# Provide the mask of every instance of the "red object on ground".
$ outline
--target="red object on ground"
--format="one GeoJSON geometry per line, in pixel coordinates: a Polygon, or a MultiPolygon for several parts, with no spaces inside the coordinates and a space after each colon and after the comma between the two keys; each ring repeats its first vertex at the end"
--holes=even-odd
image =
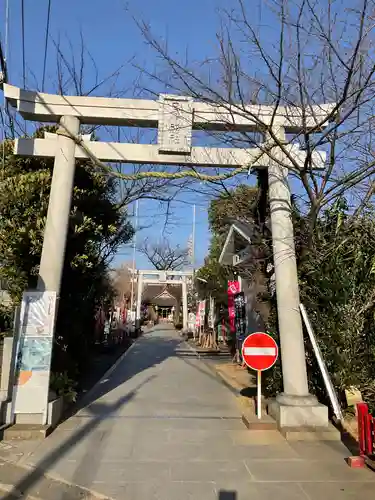
{"type": "Polygon", "coordinates": [[[347,459],[348,465],[352,468],[363,468],[367,462],[372,467],[367,460],[374,461],[375,445],[375,419],[369,412],[368,405],[362,401],[356,405],[357,413],[358,432],[359,456],[352,456],[347,459]]]}
{"type": "Polygon", "coordinates": [[[375,450],[375,419],[369,412],[367,403],[362,402],[357,404],[358,437],[359,441],[360,456],[370,456],[374,454],[375,450]]]}
{"type": "Polygon", "coordinates": [[[365,460],[363,456],[350,456],[352,457],[348,457],[347,462],[350,468],[364,468],[365,466],[365,460]]]}
{"type": "Polygon", "coordinates": [[[242,347],[242,357],[247,366],[253,370],[262,371],[269,369],[275,364],[278,356],[278,347],[274,339],[268,334],[261,332],[250,334],[244,341],[242,347]]]}

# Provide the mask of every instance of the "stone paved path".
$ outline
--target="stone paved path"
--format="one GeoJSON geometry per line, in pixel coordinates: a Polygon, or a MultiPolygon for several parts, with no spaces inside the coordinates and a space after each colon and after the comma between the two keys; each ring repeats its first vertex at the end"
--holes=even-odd
{"type": "MultiPolygon", "coordinates": [[[[30,455],[23,457],[22,462],[48,474],[93,490],[116,500],[262,500],[275,499],[279,500],[372,499],[375,486],[375,474],[367,470],[351,470],[343,461],[349,452],[339,443],[288,443],[276,432],[247,431],[242,424],[236,398],[189,349],[173,330],[155,329],[138,340],[109,376],[105,379],[88,395],[84,408],[63,424],[30,455]]],[[[70,500],[65,496],[58,500],[70,500]]]]}

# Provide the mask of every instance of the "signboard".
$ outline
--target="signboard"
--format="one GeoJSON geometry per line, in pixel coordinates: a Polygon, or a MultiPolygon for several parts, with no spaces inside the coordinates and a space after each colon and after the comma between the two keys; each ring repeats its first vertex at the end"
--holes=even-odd
{"type": "Polygon", "coordinates": [[[201,318],[199,313],[199,309],[196,314],[196,324],[195,322],[196,328],[199,328],[201,324],[201,318]]]}
{"type": "Polygon", "coordinates": [[[235,319],[235,325],[236,337],[239,339],[243,339],[246,333],[246,318],[245,301],[245,297],[243,292],[235,294],[234,299],[235,319]]]}
{"type": "Polygon", "coordinates": [[[56,292],[24,292],[20,312],[19,335],[17,349],[15,383],[13,395],[13,413],[30,413],[43,414],[46,419],[47,414],[51,358],[52,354],[53,333],[56,315],[56,292]]]}
{"type": "Polygon", "coordinates": [[[201,319],[205,320],[204,319],[206,307],[206,301],[204,300],[202,301],[200,301],[199,304],[198,309],[199,307],[199,312],[201,319]]]}
{"type": "Polygon", "coordinates": [[[196,314],[196,328],[199,328],[204,325],[205,313],[206,301],[204,300],[198,302],[198,306],[196,314]]]}
{"type": "Polygon", "coordinates": [[[158,138],[159,152],[164,153],[191,153],[191,144],[193,117],[193,113],[192,100],[187,97],[161,94],[159,102],[158,138]]]}
{"type": "Polygon", "coordinates": [[[215,321],[215,302],[213,298],[211,297],[210,296],[209,306],[208,323],[208,327],[212,329],[214,329],[215,321]]]}
{"type": "Polygon", "coordinates": [[[192,312],[191,311],[188,315],[188,325],[189,331],[194,331],[194,330],[196,323],[196,315],[192,312]]]}
{"type": "Polygon", "coordinates": [[[235,323],[235,312],[234,297],[240,290],[239,281],[228,281],[228,303],[229,325],[229,329],[231,334],[235,334],[236,330],[235,323]]]}
{"type": "Polygon", "coordinates": [[[268,334],[261,332],[256,332],[246,337],[243,343],[242,350],[242,358],[246,365],[250,368],[257,371],[257,415],[260,420],[261,417],[261,373],[274,365],[278,356],[278,346],[274,339],[268,334]]]}

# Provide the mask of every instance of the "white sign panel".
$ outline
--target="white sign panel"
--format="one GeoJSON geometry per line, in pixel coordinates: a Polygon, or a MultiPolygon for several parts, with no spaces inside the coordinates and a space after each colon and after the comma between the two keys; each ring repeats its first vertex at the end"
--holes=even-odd
{"type": "Polygon", "coordinates": [[[20,316],[19,337],[17,349],[15,383],[13,397],[13,413],[30,413],[47,414],[48,397],[53,338],[53,332],[56,315],[56,292],[24,292],[21,307],[20,316]]]}
{"type": "Polygon", "coordinates": [[[213,329],[214,328],[215,320],[214,300],[213,298],[212,298],[210,298],[209,305],[208,325],[208,327],[213,329]]]}
{"type": "Polygon", "coordinates": [[[186,154],[191,152],[191,141],[192,133],[193,113],[192,102],[191,98],[178,96],[161,94],[159,101],[159,107],[158,138],[159,152],[164,153],[179,153],[186,154]]]}
{"type": "Polygon", "coordinates": [[[195,327],[196,319],[196,315],[192,312],[190,312],[188,316],[188,327],[190,331],[193,331],[195,327]]]}
{"type": "Polygon", "coordinates": [[[201,320],[203,319],[204,321],[206,305],[206,301],[204,300],[202,301],[200,301],[198,306],[199,310],[199,314],[201,318],[201,320]]]}

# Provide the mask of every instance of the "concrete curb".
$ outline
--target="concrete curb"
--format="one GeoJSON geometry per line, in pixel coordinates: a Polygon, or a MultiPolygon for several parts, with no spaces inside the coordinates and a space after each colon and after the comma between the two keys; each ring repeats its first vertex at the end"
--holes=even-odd
{"type": "Polygon", "coordinates": [[[13,485],[2,483],[0,483],[0,492],[2,492],[6,493],[13,498],[17,499],[32,500],[42,500],[40,497],[36,497],[31,495],[27,495],[26,497],[19,491],[13,487],[13,485]]]}
{"type": "Polygon", "coordinates": [[[80,485],[72,483],[52,474],[42,472],[40,476],[30,487],[27,487],[27,491],[20,491],[19,488],[26,479],[28,471],[31,475],[38,468],[24,464],[13,464],[3,460],[2,464],[0,460],[0,466],[1,475],[7,476],[0,479],[0,491],[6,492],[9,497],[19,498],[31,500],[55,500],[56,489],[59,494],[63,493],[63,496],[72,500],[112,500],[112,498],[80,485]]]}
{"type": "MultiPolygon", "coordinates": [[[[87,500],[114,500],[107,495],[102,494],[94,490],[90,489],[78,484],[72,483],[57,475],[48,473],[44,473],[42,477],[55,483],[59,483],[63,485],[68,487],[77,488],[80,493],[84,493],[90,496],[87,496],[87,500]]],[[[31,472],[37,468],[26,464],[23,465],[19,465],[26,470],[28,470],[31,472]]]]}

